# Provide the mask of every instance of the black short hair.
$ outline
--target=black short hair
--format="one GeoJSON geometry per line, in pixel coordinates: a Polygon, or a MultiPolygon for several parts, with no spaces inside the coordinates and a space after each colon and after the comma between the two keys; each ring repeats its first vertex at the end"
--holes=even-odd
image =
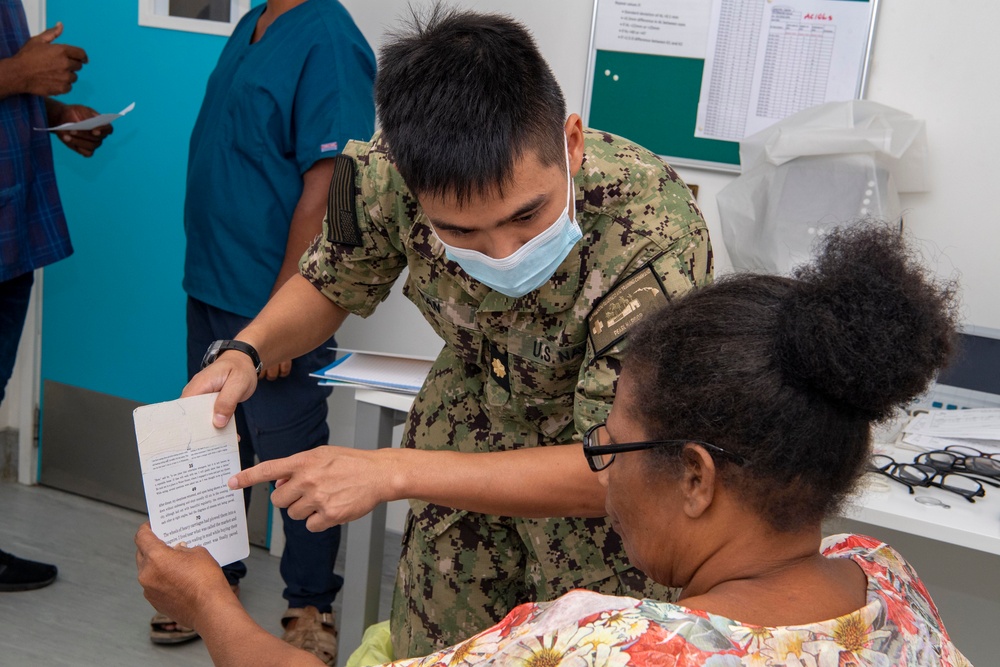
{"type": "MultiPolygon", "coordinates": [[[[832,232],[825,240],[817,260],[788,277],[739,273],[673,301],[631,333],[625,369],[637,398],[633,414],[652,438],[701,440],[745,456],[747,465],[740,467],[719,459],[721,479],[776,530],[789,531],[816,524],[838,508],[857,480],[870,453],[870,427],[924,391],[937,370],[947,362],[955,343],[956,285],[931,278],[897,229],[870,222],[832,232]]],[[[677,470],[677,451],[655,449],[651,461],[677,470]]]]}
{"type": "Polygon", "coordinates": [[[545,166],[564,162],[566,106],[561,89],[526,28],[508,16],[454,10],[436,4],[425,19],[414,12],[411,23],[402,31],[394,34],[381,50],[375,92],[380,126],[396,166],[409,188],[418,194],[453,195],[462,203],[473,194],[501,193],[510,182],[515,162],[532,149],[545,166]]]}

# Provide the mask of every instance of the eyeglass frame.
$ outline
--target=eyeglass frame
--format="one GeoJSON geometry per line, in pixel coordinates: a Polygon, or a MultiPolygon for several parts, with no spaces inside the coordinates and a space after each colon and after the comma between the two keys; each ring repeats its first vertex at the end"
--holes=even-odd
{"type": "Polygon", "coordinates": [[[1000,462],[1000,457],[980,451],[972,447],[964,445],[952,445],[941,449],[924,452],[915,457],[914,462],[930,466],[942,471],[974,477],[994,487],[1000,487],[996,480],[1000,475],[1000,471],[996,467],[1000,462]],[[971,462],[975,466],[980,460],[994,462],[992,466],[969,467],[971,462]],[[947,462],[934,458],[935,456],[945,455],[951,460],[947,462]],[[976,453],[970,454],[959,451],[960,448],[976,453]],[[986,471],[982,468],[991,468],[986,471]]]}
{"type": "Polygon", "coordinates": [[[898,462],[890,456],[885,454],[875,454],[869,457],[869,461],[866,467],[866,472],[871,472],[883,475],[907,487],[910,495],[915,495],[915,487],[926,488],[931,487],[938,488],[959,495],[971,503],[975,503],[975,497],[985,497],[985,489],[981,480],[974,477],[956,472],[948,472],[923,463],[911,462],[898,462]],[[944,478],[952,475],[978,483],[978,490],[973,492],[944,484],[944,478]],[[921,482],[910,481],[895,473],[900,469],[905,467],[913,468],[925,474],[925,479],[921,482]],[[890,462],[880,468],[872,462],[876,457],[885,459],[890,462]],[[935,478],[940,478],[941,481],[935,482],[935,478]]]}
{"type": "Polygon", "coordinates": [[[606,469],[614,462],[616,453],[622,453],[650,449],[660,446],[695,444],[704,447],[710,454],[714,453],[728,458],[738,465],[745,465],[746,459],[741,455],[727,450],[715,445],[701,441],[688,439],[641,441],[628,443],[617,443],[605,445],[596,445],[590,444],[594,434],[599,428],[606,427],[606,421],[592,426],[585,432],[582,442],[584,454],[592,471],[596,473],[606,469]],[[611,455],[605,464],[600,466],[594,461],[594,456],[607,456],[611,455]]]}

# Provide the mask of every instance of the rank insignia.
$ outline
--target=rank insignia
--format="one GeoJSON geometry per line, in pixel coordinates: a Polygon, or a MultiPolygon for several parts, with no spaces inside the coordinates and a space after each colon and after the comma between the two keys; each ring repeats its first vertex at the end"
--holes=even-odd
{"type": "Polygon", "coordinates": [[[506,352],[501,352],[495,343],[490,342],[490,362],[489,364],[491,376],[501,388],[508,392],[510,391],[510,384],[508,368],[508,357],[506,352]]]}

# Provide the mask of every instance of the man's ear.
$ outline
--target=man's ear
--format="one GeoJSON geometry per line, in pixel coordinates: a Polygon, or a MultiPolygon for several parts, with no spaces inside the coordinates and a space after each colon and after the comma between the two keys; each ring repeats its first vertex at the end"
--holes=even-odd
{"type": "Polygon", "coordinates": [[[683,498],[683,509],[686,515],[692,519],[700,518],[710,507],[714,499],[715,486],[717,477],[717,470],[714,460],[706,449],[697,444],[689,443],[685,447],[682,453],[683,471],[680,485],[683,498]]]}
{"type": "Polygon", "coordinates": [[[571,174],[575,176],[582,165],[584,150],[584,137],[582,120],[580,116],[574,113],[570,115],[565,124],[564,128],[567,139],[567,146],[569,155],[570,169],[571,174]]]}

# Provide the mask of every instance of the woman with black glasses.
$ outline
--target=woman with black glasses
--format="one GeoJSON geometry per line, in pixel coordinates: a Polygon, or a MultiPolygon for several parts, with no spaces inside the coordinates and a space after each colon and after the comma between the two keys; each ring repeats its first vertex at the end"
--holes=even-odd
{"type": "MultiPolygon", "coordinates": [[[[522,604],[495,626],[457,646],[404,664],[655,665],[736,667],[741,665],[830,667],[908,665],[962,667],[970,664],[951,642],[932,601],[914,571],[891,547],[867,537],[846,534],[822,539],[821,521],[839,508],[870,459],[870,427],[921,392],[951,353],[954,335],[954,286],[936,284],[913,258],[897,232],[869,224],[829,235],[817,261],[788,277],[737,274],[671,302],[630,335],[629,352],[608,421],[587,430],[582,452],[605,492],[604,505],[632,563],[661,584],[682,589],[678,603],[607,596],[576,590],[554,601],[522,604]]],[[[155,579],[173,556],[147,532],[139,532],[140,577],[150,597],[193,622],[217,657],[268,641],[248,618],[241,628],[232,626],[233,615],[213,613],[212,606],[228,604],[223,582],[213,582],[219,602],[203,592],[186,600],[167,599],[155,579]],[[224,617],[229,625],[213,631],[211,619],[224,617]]],[[[186,568],[173,567],[172,578],[195,577],[207,555],[186,551],[186,568]]],[[[271,664],[313,664],[306,655],[280,655],[276,644],[271,664]]],[[[172,590],[195,589],[175,582],[172,590]]]]}

